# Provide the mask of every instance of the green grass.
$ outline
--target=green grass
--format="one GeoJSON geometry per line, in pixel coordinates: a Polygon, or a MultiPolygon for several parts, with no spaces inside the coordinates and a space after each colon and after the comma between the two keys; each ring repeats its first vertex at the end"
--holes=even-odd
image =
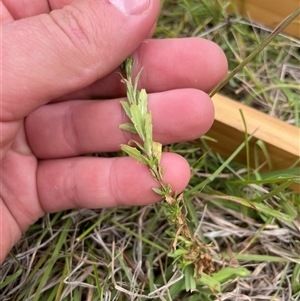
{"type": "MultiPolygon", "coordinates": [[[[0,300],[45,300],[49,301],[70,300],[204,300],[261,300],[261,295],[267,300],[300,300],[300,196],[288,188],[291,182],[299,181],[299,169],[293,166],[283,171],[262,172],[234,161],[239,149],[227,159],[211,151],[206,144],[207,136],[195,141],[171,145],[171,151],[183,155],[188,161],[192,169],[192,176],[185,194],[190,229],[205,243],[217,269],[212,275],[203,275],[201,279],[194,282],[180,274],[173,264],[173,258],[167,256],[172,239],[169,234],[175,231],[166,221],[162,207],[158,204],[150,206],[96,210],[83,209],[47,215],[28,230],[1,267],[0,300]]],[[[299,127],[299,84],[300,80],[299,57],[299,40],[281,35],[276,38],[223,88],[221,93],[278,118],[299,127]]],[[[270,34],[258,26],[251,25],[237,15],[229,17],[224,8],[217,10],[211,1],[186,0],[182,1],[163,1],[163,6],[156,33],[157,37],[175,37],[200,36],[214,41],[222,47],[228,59],[231,71],[256,48],[270,34]]],[[[246,138],[240,149],[248,147],[246,138]]]]}

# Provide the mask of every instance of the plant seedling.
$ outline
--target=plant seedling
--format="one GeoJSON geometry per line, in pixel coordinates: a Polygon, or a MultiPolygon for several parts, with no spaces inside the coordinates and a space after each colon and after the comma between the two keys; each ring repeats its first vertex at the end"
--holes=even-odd
{"type": "Polygon", "coordinates": [[[152,117],[151,113],[148,109],[147,94],[145,89],[137,90],[138,82],[142,69],[138,74],[133,81],[132,76],[133,58],[128,58],[124,66],[126,77],[121,76],[122,82],[126,85],[127,95],[127,101],[122,100],[121,104],[131,123],[120,124],[120,128],[127,131],[138,135],[142,142],[131,140],[125,145],[121,145],[121,149],[131,157],[147,166],[152,176],[159,184],[161,188],[153,188],[154,192],[162,196],[162,204],[166,216],[169,223],[175,226],[176,233],[171,234],[173,241],[169,255],[183,272],[188,279],[200,279],[202,273],[211,274],[214,270],[212,259],[206,250],[211,246],[203,244],[198,238],[192,234],[187,224],[186,215],[187,211],[182,194],[178,194],[172,190],[171,185],[163,181],[163,169],[160,165],[162,150],[162,144],[158,142],[153,141],[152,117]]]}
{"type": "MultiPolygon", "coordinates": [[[[206,274],[204,278],[215,271],[211,256],[207,250],[212,247],[201,242],[199,238],[193,235],[188,227],[186,218],[187,210],[182,194],[178,194],[172,190],[171,185],[163,181],[163,169],[160,165],[162,151],[162,147],[161,143],[153,141],[152,117],[151,113],[148,109],[147,94],[144,89],[138,90],[138,82],[142,69],[133,80],[132,76],[133,58],[128,58],[123,65],[125,73],[125,77],[121,75],[122,82],[126,85],[127,95],[127,101],[122,100],[121,104],[130,121],[129,123],[121,124],[119,128],[138,135],[142,142],[131,140],[125,145],[121,145],[121,149],[131,157],[147,166],[152,176],[159,184],[161,188],[153,188],[153,191],[162,196],[162,205],[167,219],[170,224],[175,226],[176,232],[169,235],[173,238],[173,242],[170,247],[171,251],[168,255],[174,259],[174,261],[184,274],[187,286],[192,290],[196,285],[196,280],[200,280],[202,273],[206,274]]],[[[276,28],[269,36],[257,49],[242,62],[222,81],[209,93],[210,98],[216,93],[240,70],[257,54],[277,36],[300,12],[300,7],[279,24],[276,28]]],[[[200,186],[205,185],[205,181],[200,186]]]]}

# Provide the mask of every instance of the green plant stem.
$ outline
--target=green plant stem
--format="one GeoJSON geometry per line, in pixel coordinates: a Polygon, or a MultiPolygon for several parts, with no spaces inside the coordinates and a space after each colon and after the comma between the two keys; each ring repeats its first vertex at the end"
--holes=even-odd
{"type": "Polygon", "coordinates": [[[132,75],[133,59],[129,57],[124,66],[126,78],[121,75],[122,81],[126,86],[127,94],[127,101],[122,100],[121,104],[126,114],[131,122],[120,125],[121,130],[122,129],[138,135],[142,142],[131,140],[125,145],[121,145],[121,149],[130,156],[139,162],[145,164],[148,168],[152,176],[159,184],[161,188],[152,188],[155,192],[163,197],[162,205],[169,224],[175,227],[175,233],[172,233],[173,241],[169,255],[174,258],[174,262],[182,269],[182,273],[188,278],[186,283],[194,283],[196,278],[200,278],[203,272],[209,274],[214,271],[214,267],[212,263],[212,259],[207,252],[208,247],[200,241],[198,237],[193,236],[187,224],[186,216],[187,211],[182,194],[173,193],[171,185],[163,181],[163,169],[160,165],[160,161],[162,154],[162,145],[158,142],[153,141],[152,132],[152,119],[151,112],[148,111],[147,94],[143,88],[140,92],[137,88],[140,71],[134,80],[132,80],[132,75]]]}

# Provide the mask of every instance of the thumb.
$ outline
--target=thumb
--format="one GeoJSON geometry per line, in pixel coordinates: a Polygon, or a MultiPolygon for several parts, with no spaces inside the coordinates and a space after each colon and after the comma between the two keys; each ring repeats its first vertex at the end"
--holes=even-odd
{"type": "Polygon", "coordinates": [[[159,11],[160,0],[76,0],[61,9],[54,10],[49,13],[16,21],[2,26],[2,70],[3,74],[2,89],[2,120],[7,121],[24,117],[40,106],[55,98],[86,86],[106,75],[113,70],[132,53],[145,38],[155,23],[159,11]]]}

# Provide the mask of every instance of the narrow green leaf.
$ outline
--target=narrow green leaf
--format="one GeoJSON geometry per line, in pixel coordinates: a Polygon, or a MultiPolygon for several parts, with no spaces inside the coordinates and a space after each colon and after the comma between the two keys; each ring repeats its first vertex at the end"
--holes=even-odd
{"type": "Polygon", "coordinates": [[[266,215],[268,216],[268,215],[284,221],[290,224],[292,224],[294,220],[294,217],[287,214],[285,214],[275,209],[273,209],[269,206],[267,206],[261,203],[259,203],[255,204],[255,206],[258,211],[262,212],[266,215]]]}
{"type": "Polygon", "coordinates": [[[66,240],[68,233],[69,235],[69,230],[73,222],[71,218],[68,218],[65,223],[64,226],[63,230],[58,238],[56,242],[56,246],[53,253],[51,254],[51,258],[43,275],[39,281],[39,285],[36,289],[33,301],[36,301],[41,300],[42,296],[42,291],[45,286],[48,281],[49,283],[49,277],[62,249],[62,247],[66,240]]]}
{"type": "MultiPolygon", "coordinates": [[[[275,176],[272,178],[267,178],[259,180],[252,179],[248,180],[228,180],[228,183],[230,183],[230,185],[239,185],[258,184],[256,185],[263,184],[268,184],[281,182],[290,181],[296,182],[299,177],[282,174],[283,175],[275,176]]],[[[298,170],[299,172],[299,169],[298,170]]]]}
{"type": "Polygon", "coordinates": [[[145,137],[144,132],[145,129],[143,117],[140,112],[138,107],[136,104],[132,104],[130,107],[131,115],[131,121],[132,121],[137,132],[140,138],[144,141],[145,141],[145,137]]]}
{"type": "Polygon", "coordinates": [[[184,249],[180,248],[178,249],[177,249],[174,251],[168,253],[168,257],[175,258],[176,258],[188,253],[188,251],[184,249]]]}
{"type": "MultiPolygon", "coordinates": [[[[300,264],[300,260],[297,255],[297,258],[291,258],[276,256],[267,255],[253,254],[246,254],[234,253],[232,254],[235,259],[239,261],[243,261],[266,262],[281,262],[285,263],[290,262],[295,262],[298,264],[300,264]]],[[[232,258],[227,255],[229,254],[225,253],[221,253],[222,257],[227,260],[231,260],[232,258]]]]}
{"type": "Polygon", "coordinates": [[[264,156],[264,158],[266,161],[270,170],[273,170],[272,161],[269,154],[266,146],[264,142],[260,140],[256,141],[254,150],[256,155],[256,167],[260,166],[261,164],[261,162],[258,162],[259,155],[258,154],[258,149],[259,149],[263,152],[264,156]]]}
{"type": "Polygon", "coordinates": [[[23,269],[21,265],[20,265],[17,271],[15,272],[9,277],[4,280],[5,279],[2,279],[0,285],[0,289],[3,289],[4,288],[12,282],[16,280],[21,274],[22,276],[23,270],[23,269]]]}
{"type": "MultiPolygon", "coordinates": [[[[192,188],[190,189],[186,192],[186,196],[189,197],[200,190],[215,179],[228,165],[237,155],[244,147],[246,142],[244,140],[244,142],[240,144],[238,148],[224,161],[222,165],[218,167],[212,175],[200,183],[196,185],[192,188]]],[[[252,133],[252,134],[248,136],[248,141],[253,137],[254,133],[252,133]]]]}
{"type": "Polygon", "coordinates": [[[158,164],[160,163],[162,154],[162,144],[158,142],[153,141],[152,144],[152,153],[154,158],[156,158],[158,164]]]}
{"type": "Polygon", "coordinates": [[[153,187],[152,190],[159,195],[164,196],[165,194],[161,189],[153,187]]]}
{"type": "Polygon", "coordinates": [[[281,184],[270,192],[265,194],[261,196],[250,200],[250,202],[260,202],[265,200],[277,194],[285,189],[291,185],[294,181],[294,179],[292,178],[281,184]]]}
{"type": "Polygon", "coordinates": [[[206,285],[215,292],[221,292],[221,286],[220,282],[215,279],[212,277],[204,273],[202,273],[199,282],[205,285],[206,285]]]}
{"type": "Polygon", "coordinates": [[[272,208],[269,206],[262,203],[259,203],[247,200],[239,197],[223,195],[211,195],[200,193],[201,196],[209,200],[214,203],[216,199],[220,199],[227,200],[255,210],[262,213],[262,214],[283,220],[289,223],[293,223],[293,217],[283,213],[277,210],[272,208]]]}
{"type": "Polygon", "coordinates": [[[128,101],[122,100],[120,102],[127,116],[131,119],[130,105],[129,105],[128,101]]]}
{"type": "Polygon", "coordinates": [[[247,180],[249,180],[250,176],[250,152],[249,145],[248,134],[247,123],[244,115],[242,110],[240,108],[239,110],[242,120],[244,126],[245,144],[246,153],[247,171],[247,180]]]}
{"type": "Polygon", "coordinates": [[[147,157],[152,157],[152,149],[153,149],[152,145],[153,141],[152,134],[153,129],[152,128],[152,118],[151,113],[147,113],[145,117],[145,137],[144,146],[146,153],[149,156],[147,157]]]}
{"type": "Polygon", "coordinates": [[[137,132],[133,124],[131,123],[126,123],[119,125],[119,128],[126,131],[130,132],[134,134],[137,134],[137,132]]]}
{"type": "Polygon", "coordinates": [[[137,160],[137,161],[147,165],[148,163],[148,159],[141,154],[141,152],[134,147],[130,147],[132,146],[122,144],[121,147],[122,151],[123,151],[129,155],[131,157],[137,160]]]}
{"type": "Polygon", "coordinates": [[[188,291],[192,292],[196,290],[196,283],[194,275],[194,269],[192,265],[187,265],[184,270],[185,280],[185,285],[186,291],[188,291]]]}
{"type": "Polygon", "coordinates": [[[138,106],[143,117],[145,118],[148,112],[148,111],[147,94],[145,89],[142,89],[139,93],[138,106]]]}
{"type": "Polygon", "coordinates": [[[251,273],[252,272],[243,267],[234,268],[228,267],[224,267],[224,268],[217,272],[212,274],[212,278],[221,283],[237,277],[246,277],[250,275],[251,273]]]}

